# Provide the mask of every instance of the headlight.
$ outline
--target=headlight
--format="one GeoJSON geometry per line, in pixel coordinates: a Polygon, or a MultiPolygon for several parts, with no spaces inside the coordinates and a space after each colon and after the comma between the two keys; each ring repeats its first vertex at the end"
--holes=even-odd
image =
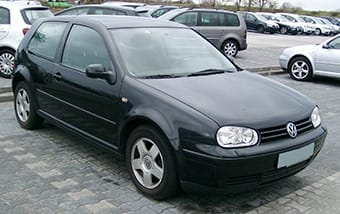
{"type": "Polygon", "coordinates": [[[242,147],[254,145],[258,142],[258,135],[256,131],[252,129],[248,128],[233,126],[227,126],[219,129],[217,133],[217,141],[220,146],[226,148],[242,147]]]}
{"type": "Polygon", "coordinates": [[[321,123],[321,118],[320,114],[319,109],[318,107],[315,107],[311,115],[312,125],[313,123],[314,128],[318,127],[321,123]]]}

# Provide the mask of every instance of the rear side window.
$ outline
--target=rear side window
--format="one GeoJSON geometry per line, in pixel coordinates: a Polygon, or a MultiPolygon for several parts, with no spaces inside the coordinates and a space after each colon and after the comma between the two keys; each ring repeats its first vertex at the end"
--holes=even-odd
{"type": "Polygon", "coordinates": [[[40,25],[40,26],[34,34],[28,46],[28,50],[29,52],[42,57],[50,59],[54,59],[60,42],[61,37],[67,25],[67,23],[57,22],[46,22],[40,25]]]}
{"type": "Polygon", "coordinates": [[[174,18],[174,21],[188,26],[197,26],[197,12],[188,12],[183,14],[182,14],[174,18]]]}
{"type": "Polygon", "coordinates": [[[227,26],[240,26],[240,24],[239,17],[235,14],[231,14],[225,13],[223,17],[224,17],[224,20],[222,21],[222,25],[227,26]]]}
{"type": "Polygon", "coordinates": [[[94,8],[93,10],[93,14],[98,15],[126,15],[126,13],[122,12],[122,11],[110,9],[102,8],[94,8]]]}
{"type": "Polygon", "coordinates": [[[219,13],[206,12],[202,12],[201,14],[201,18],[200,22],[201,26],[217,26],[221,25],[219,23],[219,13]]]}
{"type": "Polygon", "coordinates": [[[45,8],[29,8],[21,11],[23,18],[25,22],[25,23],[30,25],[36,20],[42,18],[50,17],[54,15],[52,13],[49,9],[45,8]]]}
{"type": "Polygon", "coordinates": [[[82,26],[75,25],[72,29],[70,33],[64,49],[63,59],[62,60],[62,64],[85,72],[86,67],[91,64],[102,64],[108,70],[110,70],[111,66],[110,67],[111,61],[108,53],[103,39],[97,32],[90,28],[82,26]]]}
{"type": "Polygon", "coordinates": [[[10,13],[8,9],[6,8],[4,8],[0,7],[0,24],[10,24],[10,13]]]}

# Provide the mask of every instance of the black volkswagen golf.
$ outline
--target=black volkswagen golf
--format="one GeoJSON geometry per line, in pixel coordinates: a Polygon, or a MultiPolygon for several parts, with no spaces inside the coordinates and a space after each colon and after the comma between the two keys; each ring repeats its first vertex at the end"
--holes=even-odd
{"type": "Polygon", "coordinates": [[[205,39],[189,28],[176,23],[147,18],[127,17],[80,16],[78,17],[57,17],[41,20],[34,24],[19,46],[17,53],[16,64],[12,85],[15,96],[15,111],[18,122],[24,129],[37,129],[45,120],[82,137],[86,141],[92,142],[116,153],[126,160],[128,170],[135,185],[142,192],[152,198],[161,199],[175,195],[180,189],[187,190],[222,192],[232,192],[255,186],[260,186],[294,174],[305,168],[318,154],[325,140],[327,131],[321,120],[318,106],[305,96],[283,85],[258,75],[241,70],[205,39]]]}

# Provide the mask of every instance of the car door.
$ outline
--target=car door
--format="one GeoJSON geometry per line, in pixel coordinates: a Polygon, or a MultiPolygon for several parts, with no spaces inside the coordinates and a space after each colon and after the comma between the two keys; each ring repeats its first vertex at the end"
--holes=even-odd
{"type": "Polygon", "coordinates": [[[326,46],[320,46],[320,47],[316,53],[315,60],[315,70],[329,72],[340,73],[340,37],[338,37],[332,40],[333,41],[328,42],[326,46]]]}
{"type": "Polygon", "coordinates": [[[88,65],[93,64],[100,64],[104,66],[107,71],[113,71],[114,69],[111,58],[109,54],[107,46],[101,34],[89,27],[81,25],[73,25],[68,35],[61,58],[61,64],[55,66],[53,73],[54,78],[53,85],[53,94],[58,103],[58,109],[55,109],[56,117],[66,126],[90,138],[109,146],[116,144],[116,127],[118,95],[120,87],[120,80],[115,84],[109,84],[106,80],[90,78],[86,75],[85,70],[88,65]]]}
{"type": "Polygon", "coordinates": [[[198,13],[198,21],[196,29],[202,34],[210,41],[216,46],[217,46],[226,28],[225,26],[220,25],[220,18],[221,14],[224,18],[223,14],[215,12],[203,12],[203,11],[198,13]]]}
{"type": "Polygon", "coordinates": [[[10,26],[10,12],[7,8],[1,7],[0,8],[0,40],[6,37],[9,32],[10,26]]]}
{"type": "Polygon", "coordinates": [[[248,13],[246,16],[245,20],[246,22],[247,28],[250,29],[255,30],[256,28],[257,22],[257,18],[253,15],[248,13]]]}

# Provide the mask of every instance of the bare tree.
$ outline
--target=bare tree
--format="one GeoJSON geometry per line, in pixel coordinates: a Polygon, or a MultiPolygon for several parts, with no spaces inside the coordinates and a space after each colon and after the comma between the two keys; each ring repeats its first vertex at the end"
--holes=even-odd
{"type": "Polygon", "coordinates": [[[245,3],[246,6],[247,4],[247,10],[250,11],[252,6],[253,6],[254,2],[254,0],[246,0],[245,3]]]}
{"type": "Polygon", "coordinates": [[[240,7],[242,2],[242,0],[236,0],[236,3],[237,11],[240,11],[240,7]]]}

